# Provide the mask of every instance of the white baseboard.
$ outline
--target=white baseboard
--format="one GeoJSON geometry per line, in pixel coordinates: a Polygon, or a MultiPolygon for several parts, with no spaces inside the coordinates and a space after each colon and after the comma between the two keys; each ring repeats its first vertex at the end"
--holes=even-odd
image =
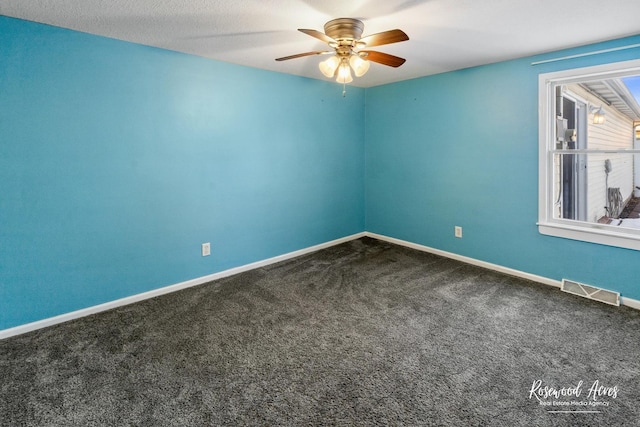
{"type": "MultiPolygon", "coordinates": [[[[418,250],[431,253],[464,262],[470,264],[518,277],[560,288],[563,282],[560,281],[532,274],[490,263],[433,248],[402,240],[368,232],[365,232],[365,236],[407,247],[418,250]]],[[[620,304],[639,310],[640,310],[640,301],[625,297],[620,297],[620,304]]]]}
{"type": "MultiPolygon", "coordinates": [[[[131,304],[216,280],[293,258],[343,243],[363,237],[369,237],[418,250],[431,253],[514,276],[560,288],[562,282],[555,280],[467,257],[414,243],[369,232],[362,232],[356,234],[299,250],[242,266],[142,293],[53,317],[11,328],[0,330],[0,340],[50,326],[131,304]]],[[[621,297],[621,304],[636,309],[640,310],[640,301],[631,298],[621,297]]]]}
{"type": "Polygon", "coordinates": [[[0,330],[0,340],[50,326],[120,307],[199,285],[272,264],[290,259],[353,240],[364,237],[365,233],[363,232],[281,255],[198,278],[127,297],[94,306],[34,322],[7,329],[0,330]]]}
{"type": "Polygon", "coordinates": [[[637,310],[640,310],[640,301],[633,299],[625,297],[620,297],[620,305],[624,305],[637,310]]]}

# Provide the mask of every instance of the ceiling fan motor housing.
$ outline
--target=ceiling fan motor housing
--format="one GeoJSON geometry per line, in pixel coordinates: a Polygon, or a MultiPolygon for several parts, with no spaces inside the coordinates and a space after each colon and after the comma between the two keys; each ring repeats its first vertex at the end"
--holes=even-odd
{"type": "Polygon", "coordinates": [[[364,24],[359,20],[351,18],[339,18],[327,22],[324,26],[325,34],[335,40],[339,42],[342,40],[347,40],[354,41],[361,38],[364,28],[364,24]]]}

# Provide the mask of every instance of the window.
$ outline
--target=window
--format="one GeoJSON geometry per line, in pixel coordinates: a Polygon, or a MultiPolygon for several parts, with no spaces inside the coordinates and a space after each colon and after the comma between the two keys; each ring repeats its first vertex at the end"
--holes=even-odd
{"type": "Polygon", "coordinates": [[[640,250],[640,131],[640,86],[640,59],[606,65],[541,74],[539,78],[539,212],[538,227],[542,234],[640,250]]]}

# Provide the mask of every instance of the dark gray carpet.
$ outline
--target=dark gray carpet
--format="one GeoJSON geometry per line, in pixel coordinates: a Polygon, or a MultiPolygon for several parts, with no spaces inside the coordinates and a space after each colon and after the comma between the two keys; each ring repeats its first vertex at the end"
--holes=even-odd
{"type": "Polygon", "coordinates": [[[364,238],[312,254],[183,291],[31,333],[0,341],[0,418],[3,426],[38,425],[73,426],[112,425],[185,426],[221,425],[295,425],[608,426],[640,425],[640,312],[625,307],[617,308],[565,294],[554,288],[368,238],[364,238]],[[580,395],[541,399],[550,402],[592,402],[587,395],[594,382],[615,389],[616,396],[599,396],[595,402],[607,402],[608,406],[542,406],[530,392],[537,379],[550,388],[575,387],[582,381],[580,395]],[[599,413],[552,413],[548,410],[593,410],[599,413]]]}

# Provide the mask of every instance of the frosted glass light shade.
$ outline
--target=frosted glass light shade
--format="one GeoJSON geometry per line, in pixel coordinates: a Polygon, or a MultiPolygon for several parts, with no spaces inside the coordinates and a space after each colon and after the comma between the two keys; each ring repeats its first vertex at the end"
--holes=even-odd
{"type": "Polygon", "coordinates": [[[360,77],[364,75],[368,70],[370,65],[369,61],[362,58],[359,55],[355,54],[351,56],[351,57],[349,62],[355,73],[356,77],[360,77]]]}
{"type": "Polygon", "coordinates": [[[349,83],[353,81],[353,79],[351,75],[351,69],[348,62],[345,59],[340,65],[338,69],[338,75],[336,81],[340,83],[345,83],[343,84],[349,83]]]}
{"type": "Polygon", "coordinates": [[[337,56],[333,56],[328,59],[319,63],[319,68],[322,73],[327,77],[331,78],[334,76],[340,62],[339,58],[337,56]]]}

